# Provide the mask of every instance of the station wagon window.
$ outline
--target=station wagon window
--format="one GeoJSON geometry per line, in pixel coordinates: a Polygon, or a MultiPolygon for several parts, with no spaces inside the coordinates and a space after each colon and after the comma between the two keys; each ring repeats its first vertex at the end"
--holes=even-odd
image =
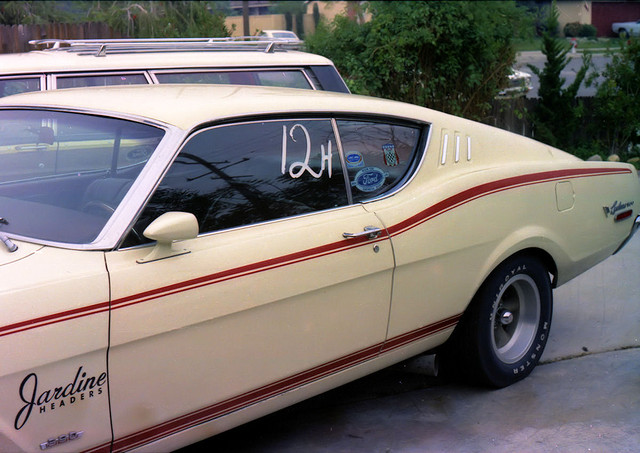
{"type": "Polygon", "coordinates": [[[399,183],[406,175],[416,157],[416,152],[420,137],[421,128],[412,126],[364,121],[339,120],[337,123],[346,163],[353,198],[355,202],[371,199],[389,190],[399,183]]]}
{"type": "Polygon", "coordinates": [[[345,181],[331,121],[326,119],[304,119],[253,122],[213,128],[195,134],[185,145],[163,179],[135,227],[136,231],[143,231],[150,222],[165,212],[172,211],[192,212],[198,219],[200,232],[203,233],[333,208],[347,204],[345,181]]]}
{"type": "Polygon", "coordinates": [[[61,89],[80,87],[105,86],[120,85],[132,85],[149,84],[144,74],[140,73],[127,73],[125,74],[113,74],[91,75],[56,76],[56,88],[61,89]]]}
{"type": "Polygon", "coordinates": [[[248,85],[273,86],[294,88],[309,89],[313,88],[301,70],[253,70],[251,71],[208,71],[186,72],[158,72],[154,73],[159,83],[164,84],[190,83],[201,84],[225,84],[248,85]]]}
{"type": "Polygon", "coordinates": [[[0,97],[3,97],[15,94],[34,91],[41,91],[41,77],[21,77],[19,78],[0,78],[0,97]]]}

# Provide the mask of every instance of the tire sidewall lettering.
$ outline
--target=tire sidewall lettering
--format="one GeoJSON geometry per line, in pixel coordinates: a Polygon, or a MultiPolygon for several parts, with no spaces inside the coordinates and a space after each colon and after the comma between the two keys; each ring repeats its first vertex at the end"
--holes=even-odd
{"type": "Polygon", "coordinates": [[[490,303],[485,306],[489,323],[485,332],[486,336],[493,335],[492,331],[498,305],[505,289],[513,277],[519,275],[526,275],[534,281],[539,292],[541,300],[540,317],[534,341],[521,359],[514,363],[503,363],[490,347],[490,353],[495,368],[503,370],[497,374],[512,375],[510,383],[521,379],[528,375],[537,364],[544,350],[547,341],[550,324],[550,309],[547,305],[546,299],[551,300],[546,292],[546,288],[541,280],[545,276],[540,272],[545,272],[542,267],[538,268],[529,264],[527,259],[517,260],[521,262],[515,263],[499,272],[496,279],[487,288],[493,296],[490,303]]]}

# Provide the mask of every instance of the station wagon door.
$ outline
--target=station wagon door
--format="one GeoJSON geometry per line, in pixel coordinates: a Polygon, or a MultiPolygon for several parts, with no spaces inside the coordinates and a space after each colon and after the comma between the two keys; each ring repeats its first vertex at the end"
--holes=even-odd
{"type": "Polygon", "coordinates": [[[349,205],[333,121],[326,119],[257,121],[209,128],[191,137],[164,177],[133,230],[138,234],[162,213],[173,211],[191,212],[198,220],[200,236],[174,244],[174,249],[185,254],[155,260],[154,244],[123,249],[106,254],[112,289],[111,343],[109,357],[110,394],[116,451],[135,447],[213,420],[221,421],[217,426],[201,428],[208,435],[280,407],[320,391],[305,386],[376,357],[386,337],[394,256],[384,229],[376,217],[359,205],[349,205]]]}

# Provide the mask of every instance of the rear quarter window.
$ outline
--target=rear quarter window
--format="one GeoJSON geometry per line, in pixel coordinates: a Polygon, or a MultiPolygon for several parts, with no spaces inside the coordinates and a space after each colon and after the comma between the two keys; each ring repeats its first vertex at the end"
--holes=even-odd
{"type": "Polygon", "coordinates": [[[421,128],[416,126],[401,125],[375,122],[350,120],[341,120],[337,122],[343,148],[348,175],[354,202],[359,202],[374,198],[390,190],[401,182],[409,172],[417,158],[417,149],[421,135],[421,128]]]}

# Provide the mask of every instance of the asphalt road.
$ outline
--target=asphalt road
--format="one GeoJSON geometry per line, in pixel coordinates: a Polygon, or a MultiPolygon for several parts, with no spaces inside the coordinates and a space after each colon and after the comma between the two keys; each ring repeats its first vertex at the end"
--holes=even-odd
{"type": "MultiPolygon", "coordinates": [[[[516,68],[532,74],[532,80],[533,88],[527,95],[527,97],[538,97],[539,79],[528,66],[530,64],[542,71],[547,58],[539,51],[519,53],[516,60],[516,68]]],[[[569,62],[565,68],[561,73],[561,77],[565,79],[564,87],[569,86],[574,80],[583,63],[583,54],[578,52],[574,54],[568,54],[569,58],[569,62]]],[[[605,69],[607,63],[611,61],[611,57],[604,54],[592,54],[592,67],[587,73],[587,77],[594,72],[599,72],[605,69]]],[[[586,87],[584,81],[578,92],[578,96],[585,97],[593,96],[596,91],[595,85],[586,87]]],[[[595,80],[600,83],[603,78],[599,78],[595,80]]]]}

